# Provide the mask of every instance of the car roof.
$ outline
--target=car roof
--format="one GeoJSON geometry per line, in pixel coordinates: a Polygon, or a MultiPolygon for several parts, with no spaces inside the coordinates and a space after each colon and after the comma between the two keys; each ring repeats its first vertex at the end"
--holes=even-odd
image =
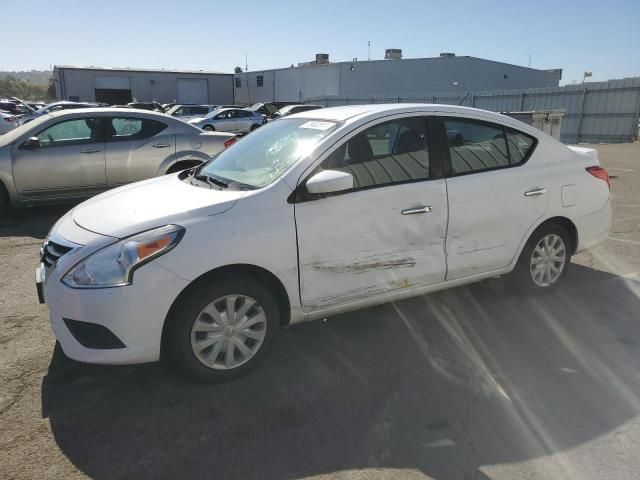
{"type": "Polygon", "coordinates": [[[375,104],[346,106],[323,108],[292,114],[287,118],[306,118],[314,120],[324,120],[344,122],[349,122],[368,117],[379,117],[382,112],[390,115],[395,114],[419,112],[437,112],[477,116],[505,123],[512,123],[517,121],[510,117],[493,112],[474,108],[441,104],[411,103],[399,103],[394,104],[375,104]]]}
{"type": "Polygon", "coordinates": [[[130,115],[134,113],[160,117],[166,119],[171,117],[164,114],[164,113],[141,109],[121,107],[90,107],[88,108],[82,108],[61,110],[49,113],[49,115],[53,117],[70,116],[82,113],[107,113],[111,114],[118,113],[126,114],[130,115]]]}

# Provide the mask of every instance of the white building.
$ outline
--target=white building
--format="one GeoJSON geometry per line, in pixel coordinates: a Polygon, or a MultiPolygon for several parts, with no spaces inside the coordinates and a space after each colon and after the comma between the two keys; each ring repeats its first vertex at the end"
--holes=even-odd
{"type": "Polygon", "coordinates": [[[300,64],[296,67],[246,72],[234,74],[235,103],[267,102],[296,102],[322,96],[392,96],[423,95],[431,91],[449,91],[454,90],[469,91],[545,87],[558,87],[562,74],[562,69],[541,70],[467,56],[457,56],[449,52],[433,58],[402,59],[401,49],[389,49],[384,60],[329,63],[328,54],[317,54],[316,61],[300,64]]]}
{"type": "Polygon", "coordinates": [[[61,100],[80,101],[94,101],[112,104],[125,104],[132,101],[155,101],[162,103],[233,104],[233,74],[216,72],[137,69],[65,66],[54,66],[57,98],[61,100]]]}

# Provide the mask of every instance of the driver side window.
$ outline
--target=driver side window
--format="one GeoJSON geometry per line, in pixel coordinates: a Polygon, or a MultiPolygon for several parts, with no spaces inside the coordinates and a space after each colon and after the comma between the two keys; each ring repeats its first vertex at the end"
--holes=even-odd
{"type": "Polygon", "coordinates": [[[79,145],[94,143],[100,143],[104,141],[103,137],[104,127],[104,118],[100,117],[88,117],[68,120],[58,123],[47,128],[36,136],[42,148],[58,146],[79,145]]]}
{"type": "Polygon", "coordinates": [[[413,117],[395,120],[376,125],[358,134],[339,147],[323,162],[318,170],[336,170],[350,173],[354,179],[354,190],[429,179],[430,175],[429,156],[426,117],[413,117]]]}

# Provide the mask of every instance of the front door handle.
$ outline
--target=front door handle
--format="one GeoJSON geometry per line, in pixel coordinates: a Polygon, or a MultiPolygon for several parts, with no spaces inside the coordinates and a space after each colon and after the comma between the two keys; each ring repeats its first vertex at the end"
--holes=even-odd
{"type": "Polygon", "coordinates": [[[546,188],[539,188],[537,187],[532,189],[525,192],[524,191],[524,196],[530,197],[531,196],[536,196],[543,195],[547,192],[546,188]]]}
{"type": "Polygon", "coordinates": [[[152,147],[156,148],[163,148],[170,147],[170,144],[166,143],[160,143],[152,145],[154,146],[152,147]]]}
{"type": "Polygon", "coordinates": [[[401,211],[401,215],[406,215],[419,214],[432,212],[432,207],[430,206],[423,206],[425,207],[420,207],[405,209],[401,211]]]}
{"type": "Polygon", "coordinates": [[[85,154],[89,154],[98,153],[102,151],[98,149],[85,149],[87,150],[83,150],[79,153],[85,154]]]}

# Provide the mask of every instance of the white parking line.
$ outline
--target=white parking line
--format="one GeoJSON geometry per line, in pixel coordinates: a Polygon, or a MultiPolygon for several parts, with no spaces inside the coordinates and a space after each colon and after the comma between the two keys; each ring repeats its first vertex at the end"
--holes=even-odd
{"type": "Polygon", "coordinates": [[[621,239],[610,237],[606,237],[610,240],[618,241],[620,242],[629,243],[633,244],[640,245],[640,241],[636,241],[621,239]]]}
{"type": "Polygon", "coordinates": [[[611,223],[623,222],[626,221],[640,218],[640,215],[635,215],[637,216],[628,217],[620,219],[615,220],[611,223]]]}

